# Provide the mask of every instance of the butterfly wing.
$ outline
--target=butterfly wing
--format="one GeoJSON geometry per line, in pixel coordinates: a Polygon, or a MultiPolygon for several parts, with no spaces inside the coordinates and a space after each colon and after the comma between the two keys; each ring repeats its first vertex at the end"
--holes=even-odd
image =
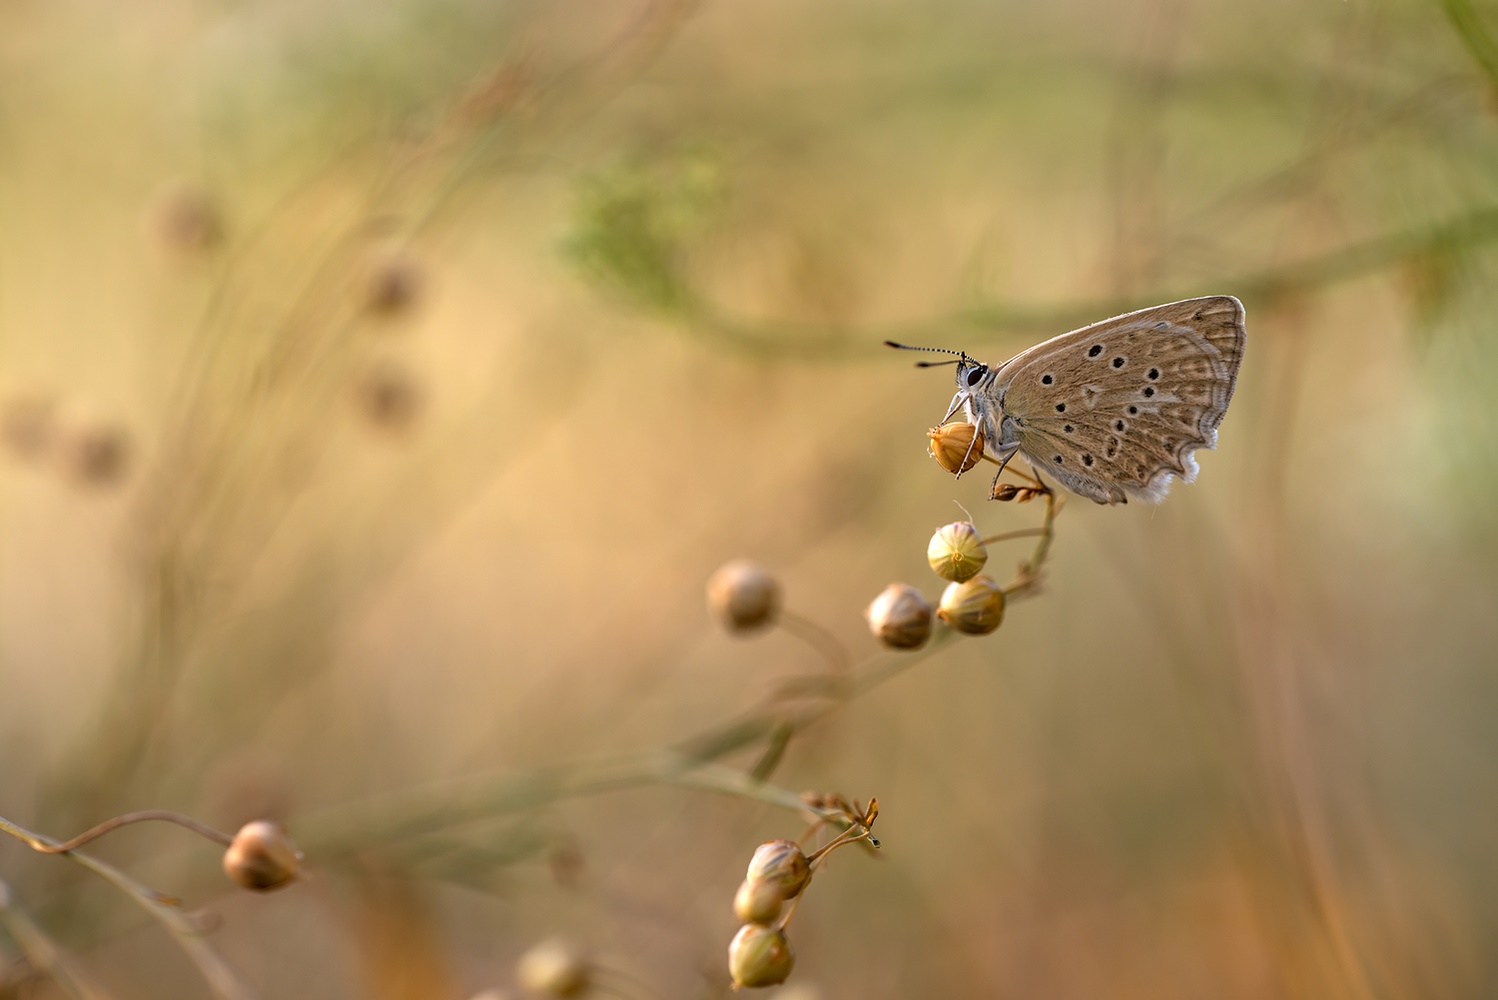
{"type": "Polygon", "coordinates": [[[999,369],[993,390],[1005,415],[1013,419],[1020,448],[1036,467],[1047,471],[1070,490],[1101,503],[1121,503],[1129,496],[1154,502],[1164,498],[1173,475],[1192,482],[1197,472],[1194,451],[1215,446],[1217,430],[1234,392],[1246,338],[1243,306],[1232,296],[1212,296],[1166,304],[1115,317],[1060,336],[1019,354],[999,369]]]}

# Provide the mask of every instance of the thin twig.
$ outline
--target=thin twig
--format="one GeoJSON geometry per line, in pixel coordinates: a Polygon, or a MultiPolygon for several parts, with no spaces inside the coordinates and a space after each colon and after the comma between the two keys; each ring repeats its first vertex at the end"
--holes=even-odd
{"type": "MultiPolygon", "coordinates": [[[[61,855],[88,869],[117,887],[167,930],[198,968],[214,994],[222,1000],[256,1000],[257,994],[242,982],[218,953],[203,938],[201,929],[180,907],[176,899],[138,882],[118,869],[89,855],[73,850],[61,855]]],[[[58,847],[58,842],[25,829],[0,816],[0,832],[7,833],[39,850],[44,846],[58,847]]]]}
{"type": "Polygon", "coordinates": [[[142,821],[163,821],[177,824],[226,847],[233,843],[232,836],[184,815],[166,810],[144,810],[125,814],[107,820],[65,842],[53,844],[32,842],[30,846],[42,853],[67,853],[119,827],[142,821]]]}

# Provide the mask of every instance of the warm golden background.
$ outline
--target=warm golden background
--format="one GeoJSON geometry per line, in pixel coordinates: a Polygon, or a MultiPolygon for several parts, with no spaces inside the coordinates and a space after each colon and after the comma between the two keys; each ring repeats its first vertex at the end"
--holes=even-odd
{"type": "MultiPolygon", "coordinates": [[[[228,829],[256,815],[283,818],[308,851],[312,881],[263,898],[231,889],[212,846],[173,826],[134,826],[90,851],[221,921],[206,940],[262,997],[455,999],[513,983],[515,956],[553,933],[588,946],[624,997],[725,997],[731,897],[756,843],[803,830],[797,814],[741,797],[650,786],[552,801],[526,769],[671,745],[751,712],[778,679],[827,670],[817,651],[785,632],[733,639],[712,626],[701,588],[718,563],[749,555],[780,575],[790,608],[835,634],[861,671],[885,662],[859,616],[891,579],[940,593],[923,557],[930,530],[970,509],[986,533],[1035,525],[1040,507],[988,503],[982,472],[954,484],[924,453],[924,433],[950,399],[950,381],[878,346],[889,335],[998,359],[1077,324],[1175,297],[1236,293],[1248,308],[1248,358],[1216,452],[1158,508],[1066,506],[1043,595],[1016,605],[996,635],[950,643],[792,740],[774,785],[881,799],[879,860],[847,850],[817,879],[791,927],[803,997],[1475,999],[1498,992],[1498,418],[1498,6],[1478,0],[930,2],[230,2],[0,0],[0,816],[60,838],[127,808],[176,808],[228,829]]],[[[0,997],[64,996],[17,947],[33,923],[96,997],[212,996],[176,941],[105,881],[8,839],[1,846],[0,997]]],[[[1000,549],[997,576],[1024,554],[1000,549]]]]}

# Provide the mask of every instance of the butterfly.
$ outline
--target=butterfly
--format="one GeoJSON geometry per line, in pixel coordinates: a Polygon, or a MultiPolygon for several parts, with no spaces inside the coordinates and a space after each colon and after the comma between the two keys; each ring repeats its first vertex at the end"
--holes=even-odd
{"type": "Polygon", "coordinates": [[[944,423],[961,409],[980,434],[987,451],[1000,461],[1000,474],[1014,454],[1022,454],[1037,472],[1043,470],[1067,489],[1102,504],[1124,504],[1130,497],[1155,503],[1163,499],[1174,476],[1191,483],[1198,473],[1194,451],[1215,446],[1219,427],[1235,390],[1246,341],[1245,312],[1238,298],[1222,295],[1189,299],[1130,312],[1061,335],[1023,351],[997,367],[978,362],[965,353],[886,342],[891,347],[957,354],[956,362],[922,362],[922,366],[955,363],[957,390],[944,423]]]}

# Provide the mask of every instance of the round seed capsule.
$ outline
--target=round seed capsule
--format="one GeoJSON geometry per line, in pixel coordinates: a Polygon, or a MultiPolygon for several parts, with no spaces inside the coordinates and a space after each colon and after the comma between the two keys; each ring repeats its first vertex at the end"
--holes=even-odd
{"type": "Polygon", "coordinates": [[[942,621],[955,630],[970,635],[986,635],[997,629],[1002,621],[1005,603],[1003,590],[988,576],[978,576],[963,582],[949,584],[942,596],[937,614],[942,621]]]}
{"type": "Polygon", "coordinates": [[[794,954],[783,930],[750,923],[742,926],[731,942],[729,949],[729,970],[735,988],[744,987],[756,988],[777,985],[784,982],[794,967],[794,954]]]}
{"type": "Polygon", "coordinates": [[[779,583],[762,566],[746,560],[736,560],[723,565],[710,579],[707,586],[708,607],[729,632],[747,632],[763,627],[773,622],[779,610],[781,597],[779,583]]]}
{"type": "Polygon", "coordinates": [[[572,997],[581,995],[589,987],[592,977],[592,967],[580,949],[568,941],[554,938],[535,945],[520,957],[517,969],[517,980],[524,989],[532,993],[554,997],[572,997]]]}
{"type": "Polygon", "coordinates": [[[987,551],[980,535],[973,524],[967,520],[949,524],[937,530],[928,545],[928,562],[936,573],[943,578],[955,582],[966,581],[979,573],[987,561],[987,551]]]}
{"type": "Polygon", "coordinates": [[[977,465],[982,459],[984,451],[984,441],[978,434],[976,425],[964,422],[952,422],[930,429],[928,433],[931,453],[942,468],[949,472],[960,475],[977,465]]]}
{"type": "Polygon", "coordinates": [[[778,884],[773,881],[746,880],[738,887],[733,906],[735,915],[743,922],[767,925],[772,924],[779,916],[783,907],[784,898],[778,884]]]}
{"type": "Polygon", "coordinates": [[[298,877],[301,857],[281,825],[272,821],[261,820],[251,822],[242,827],[234,837],[223,858],[223,867],[230,879],[244,888],[260,891],[268,891],[285,885],[298,877]]]}
{"type": "Polygon", "coordinates": [[[771,882],[778,888],[782,899],[789,900],[799,894],[810,879],[809,863],[803,851],[793,840],[773,840],[761,844],[756,850],[746,871],[746,880],[753,882],[771,882]]]}
{"type": "Polygon", "coordinates": [[[925,643],[931,632],[932,609],[916,588],[904,583],[891,583],[867,607],[866,616],[871,632],[881,644],[894,649],[917,649],[925,643]]]}

